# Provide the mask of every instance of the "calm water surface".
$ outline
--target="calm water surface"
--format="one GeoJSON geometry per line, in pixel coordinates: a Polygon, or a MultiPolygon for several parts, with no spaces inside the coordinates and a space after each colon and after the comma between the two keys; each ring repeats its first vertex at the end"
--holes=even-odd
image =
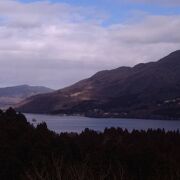
{"type": "Polygon", "coordinates": [[[133,129],[142,130],[146,130],[150,128],[155,129],[162,128],[160,129],[171,130],[176,130],[180,129],[180,121],[176,121],[158,120],[152,120],[132,119],[123,119],[103,118],[92,118],[77,116],[68,116],[50,115],[30,114],[25,114],[29,122],[33,123],[35,125],[42,122],[46,122],[49,129],[58,132],[58,133],[63,132],[80,132],[84,130],[85,128],[89,128],[98,131],[103,131],[106,127],[110,128],[111,127],[118,127],[125,128],[132,132],[133,129]],[[36,122],[31,121],[36,118],[36,122]]]}

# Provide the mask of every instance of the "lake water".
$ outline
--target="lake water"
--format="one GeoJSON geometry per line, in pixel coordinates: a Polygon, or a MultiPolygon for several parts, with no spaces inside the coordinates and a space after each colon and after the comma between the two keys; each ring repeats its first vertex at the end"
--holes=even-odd
{"type": "Polygon", "coordinates": [[[62,132],[80,132],[84,130],[86,128],[92,129],[98,131],[103,131],[106,127],[110,128],[111,127],[120,127],[124,129],[127,128],[130,132],[134,129],[141,130],[146,130],[150,128],[153,129],[158,129],[158,128],[167,130],[176,130],[180,129],[180,121],[176,121],[158,120],[153,120],[133,119],[124,119],[116,118],[118,119],[112,118],[91,118],[79,116],[65,116],[53,115],[33,114],[25,114],[26,117],[29,122],[34,124],[35,126],[40,123],[42,122],[46,122],[49,129],[59,133],[62,132]],[[33,122],[33,119],[36,119],[36,122],[33,122]]]}
{"type": "Polygon", "coordinates": [[[92,129],[98,131],[103,131],[106,127],[110,128],[111,127],[120,127],[124,129],[127,128],[130,132],[134,129],[141,130],[146,130],[150,128],[154,129],[158,129],[158,128],[167,130],[176,130],[180,129],[180,121],[176,121],[158,120],[152,120],[132,119],[124,119],[104,118],[92,118],[77,116],[67,116],[51,115],[31,114],[25,114],[26,117],[29,122],[34,124],[35,126],[39,123],[44,122],[46,122],[49,129],[59,133],[62,132],[80,132],[84,130],[86,128],[92,129]],[[31,121],[36,118],[36,122],[31,121]]]}

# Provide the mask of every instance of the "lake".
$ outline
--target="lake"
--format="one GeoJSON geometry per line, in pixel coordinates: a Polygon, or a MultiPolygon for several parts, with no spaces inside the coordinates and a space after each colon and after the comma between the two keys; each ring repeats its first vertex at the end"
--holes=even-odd
{"type": "Polygon", "coordinates": [[[152,120],[134,119],[130,119],[100,118],[92,118],[77,116],[68,116],[52,115],[32,114],[25,114],[26,117],[29,122],[34,124],[35,126],[39,123],[44,122],[46,122],[49,129],[54,131],[58,133],[63,132],[78,132],[78,133],[82,131],[86,128],[92,129],[98,131],[103,131],[106,127],[110,128],[111,127],[120,127],[124,129],[127,128],[130,132],[134,129],[139,130],[146,130],[150,128],[154,129],[158,129],[158,128],[167,130],[176,130],[180,129],[180,121],[176,121],[158,120],[152,120]],[[36,122],[31,121],[36,118],[36,122]]]}

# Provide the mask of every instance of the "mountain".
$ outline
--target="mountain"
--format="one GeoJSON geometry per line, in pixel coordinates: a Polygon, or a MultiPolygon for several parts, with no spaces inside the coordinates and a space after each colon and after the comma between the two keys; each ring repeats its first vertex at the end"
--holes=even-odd
{"type": "Polygon", "coordinates": [[[47,94],[38,95],[28,98],[20,104],[17,109],[24,112],[39,113],[56,113],[75,114],[79,113],[88,116],[103,117],[148,118],[180,118],[180,50],[179,50],[172,53],[156,62],[144,63],[139,64],[133,67],[120,67],[116,69],[101,71],[89,78],[81,81],[69,87],[47,94]]]}
{"type": "Polygon", "coordinates": [[[54,91],[51,89],[46,87],[36,86],[20,85],[21,86],[16,86],[10,87],[0,88],[0,108],[6,108],[10,106],[13,106],[26,98],[31,96],[44,93],[48,93],[54,91]]]}

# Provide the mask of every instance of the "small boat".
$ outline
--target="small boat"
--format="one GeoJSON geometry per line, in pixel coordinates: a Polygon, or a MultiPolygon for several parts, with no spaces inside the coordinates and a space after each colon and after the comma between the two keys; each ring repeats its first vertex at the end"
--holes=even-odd
{"type": "Polygon", "coordinates": [[[36,119],[32,119],[32,122],[36,122],[37,120],[36,119]]]}

